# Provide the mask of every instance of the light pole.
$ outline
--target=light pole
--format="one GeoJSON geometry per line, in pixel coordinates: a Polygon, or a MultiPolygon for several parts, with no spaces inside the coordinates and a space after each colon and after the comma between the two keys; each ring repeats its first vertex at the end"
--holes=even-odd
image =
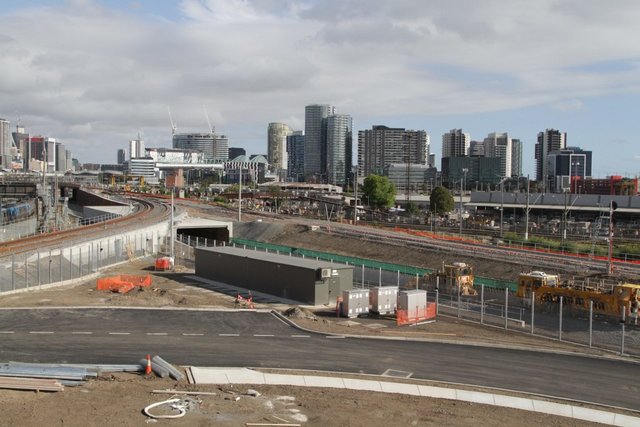
{"type": "Polygon", "coordinates": [[[500,182],[501,199],[500,216],[500,236],[502,239],[503,235],[503,221],[504,201],[504,193],[503,188],[504,184],[504,180],[503,178],[500,182]]]}
{"type": "Polygon", "coordinates": [[[463,219],[462,217],[463,203],[462,199],[463,189],[464,180],[466,179],[466,175],[468,171],[467,167],[462,169],[463,176],[461,180],[460,187],[460,197],[459,212],[460,228],[459,232],[460,238],[462,235],[462,231],[463,227],[462,223],[463,219]]]}

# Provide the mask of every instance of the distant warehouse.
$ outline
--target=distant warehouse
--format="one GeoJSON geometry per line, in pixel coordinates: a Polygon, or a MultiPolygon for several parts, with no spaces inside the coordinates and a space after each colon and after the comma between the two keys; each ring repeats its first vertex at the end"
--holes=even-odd
{"type": "Polygon", "coordinates": [[[204,278],[312,305],[333,304],[338,296],[342,296],[342,291],[352,289],[353,285],[353,266],[331,263],[327,261],[300,258],[232,247],[215,247],[213,248],[197,248],[195,254],[195,274],[204,278]]]}

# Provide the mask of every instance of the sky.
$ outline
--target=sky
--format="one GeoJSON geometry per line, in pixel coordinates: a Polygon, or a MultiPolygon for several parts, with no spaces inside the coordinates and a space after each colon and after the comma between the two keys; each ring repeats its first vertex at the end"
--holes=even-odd
{"type": "Polygon", "coordinates": [[[480,141],[492,132],[506,132],[524,142],[523,173],[535,175],[534,146],[538,132],[551,127],[566,132],[568,145],[593,151],[593,177],[640,175],[640,49],[640,3],[636,0],[480,0],[129,0],[1,0],[0,15],[0,116],[15,125],[18,121],[32,134],[58,138],[81,163],[116,163],[116,152],[140,133],[147,147],[171,147],[171,125],[168,108],[179,132],[208,132],[206,111],[217,132],[228,135],[230,147],[244,147],[249,154],[266,154],[267,124],[282,121],[298,131],[304,129],[304,106],[316,103],[333,104],[339,112],[353,116],[355,141],[358,131],[381,125],[427,131],[431,137],[431,149],[440,163],[442,134],[459,127],[480,141]]]}

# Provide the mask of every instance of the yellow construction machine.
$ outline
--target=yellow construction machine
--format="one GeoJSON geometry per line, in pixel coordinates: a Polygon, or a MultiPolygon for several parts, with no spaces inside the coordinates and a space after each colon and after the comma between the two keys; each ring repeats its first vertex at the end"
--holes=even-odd
{"type": "Polygon", "coordinates": [[[473,288],[474,282],[474,277],[473,268],[469,265],[463,262],[455,262],[451,264],[446,264],[443,262],[442,268],[429,275],[429,282],[433,285],[437,285],[440,292],[451,294],[456,294],[473,296],[477,295],[477,291],[473,288]]]}
{"type": "Polygon", "coordinates": [[[603,280],[575,280],[561,281],[558,275],[550,275],[540,271],[520,274],[518,281],[517,296],[528,300],[535,291],[535,303],[558,303],[563,296],[563,305],[580,309],[588,310],[592,300],[594,313],[628,317],[636,321],[638,317],[638,309],[640,305],[640,285],[628,283],[607,283],[603,280]]]}

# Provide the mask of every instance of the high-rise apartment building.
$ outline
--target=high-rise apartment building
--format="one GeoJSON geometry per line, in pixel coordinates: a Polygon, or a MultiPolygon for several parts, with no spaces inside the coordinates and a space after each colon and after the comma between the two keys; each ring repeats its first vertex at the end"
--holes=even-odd
{"type": "Polygon", "coordinates": [[[305,137],[302,131],[295,131],[286,138],[287,152],[287,177],[295,182],[301,182],[304,178],[304,165],[305,143],[305,137]]]}
{"type": "Polygon", "coordinates": [[[410,164],[427,165],[430,157],[430,137],[426,131],[422,130],[417,131],[400,128],[390,128],[386,126],[377,125],[368,130],[362,130],[358,132],[358,176],[365,176],[372,174],[383,174],[386,167],[392,164],[410,164]]]}
{"type": "Polygon", "coordinates": [[[119,164],[121,164],[125,163],[126,159],[126,150],[124,149],[118,149],[117,154],[117,163],[119,164]]]}
{"type": "Polygon", "coordinates": [[[322,176],[326,173],[326,160],[327,150],[326,137],[327,117],[335,113],[335,107],[325,104],[313,104],[305,107],[305,160],[304,172],[307,177],[323,180],[322,176]]]}
{"type": "Polygon", "coordinates": [[[470,141],[470,134],[462,131],[462,129],[453,129],[449,132],[442,135],[442,158],[453,157],[463,157],[469,155],[470,141]]]}
{"type": "Polygon", "coordinates": [[[471,141],[470,143],[469,154],[470,157],[484,157],[485,155],[485,146],[484,141],[471,141]]]}
{"type": "Polygon", "coordinates": [[[498,172],[500,177],[511,177],[512,169],[512,140],[507,133],[498,133],[494,132],[489,134],[484,140],[484,145],[485,157],[500,159],[500,167],[498,172]]]}
{"type": "Polygon", "coordinates": [[[10,130],[10,122],[4,119],[0,119],[0,166],[7,168],[11,167],[12,155],[12,150],[14,147],[13,143],[13,139],[10,130]]]}
{"type": "Polygon", "coordinates": [[[344,114],[335,114],[327,117],[327,153],[326,157],[327,181],[329,184],[340,185],[347,185],[351,179],[352,161],[352,138],[352,120],[351,116],[344,114]]]}
{"type": "Polygon", "coordinates": [[[12,133],[13,140],[22,158],[23,170],[29,170],[29,163],[32,157],[31,148],[30,137],[23,126],[17,124],[16,131],[12,133]]]}
{"type": "Polygon", "coordinates": [[[550,183],[547,162],[547,155],[552,152],[566,148],[566,133],[563,133],[555,129],[547,129],[543,132],[539,132],[537,138],[537,142],[535,146],[536,174],[536,181],[541,182],[543,185],[545,191],[553,186],[551,181],[550,183]]]}
{"type": "Polygon", "coordinates": [[[141,158],[145,157],[145,144],[143,140],[142,141],[139,133],[136,140],[129,140],[129,149],[130,159],[141,158]]]}
{"type": "Polygon", "coordinates": [[[523,147],[522,143],[520,139],[515,139],[515,137],[512,141],[511,167],[511,177],[518,177],[522,176],[523,171],[522,170],[522,158],[523,160],[522,153],[523,147]]]}
{"type": "Polygon", "coordinates": [[[268,146],[267,159],[269,163],[269,168],[271,172],[276,172],[280,178],[280,172],[287,169],[287,155],[286,144],[287,136],[291,135],[292,129],[286,124],[273,122],[268,124],[267,136],[268,142],[268,146]]]}
{"type": "Polygon", "coordinates": [[[213,161],[225,161],[229,159],[228,138],[224,135],[208,132],[210,133],[177,133],[173,135],[172,146],[174,148],[188,150],[197,150],[203,152],[206,160],[213,161]]]}

